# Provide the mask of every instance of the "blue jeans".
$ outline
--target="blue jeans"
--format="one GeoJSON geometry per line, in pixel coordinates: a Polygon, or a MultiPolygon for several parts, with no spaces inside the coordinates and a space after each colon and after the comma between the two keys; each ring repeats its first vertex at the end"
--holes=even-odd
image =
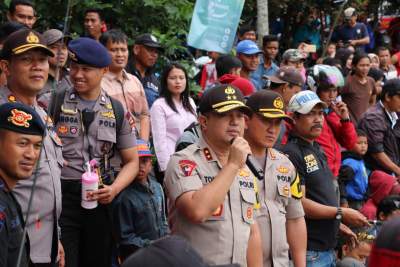
{"type": "Polygon", "coordinates": [[[306,261],[307,267],[335,267],[336,265],[336,256],[334,250],[322,251],[310,251],[308,250],[306,254],[306,261]]]}

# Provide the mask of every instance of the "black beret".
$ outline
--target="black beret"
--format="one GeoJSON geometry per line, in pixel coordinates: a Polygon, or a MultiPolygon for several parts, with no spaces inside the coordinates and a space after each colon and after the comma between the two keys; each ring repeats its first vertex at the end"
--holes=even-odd
{"type": "Polygon", "coordinates": [[[0,129],[4,129],[15,132],[23,134],[32,135],[38,135],[43,136],[45,131],[45,126],[42,119],[34,109],[26,105],[16,102],[0,105],[0,129]]]}
{"type": "Polygon", "coordinates": [[[69,55],[70,59],[74,62],[91,66],[93,67],[102,68],[109,66],[111,63],[111,57],[107,49],[101,44],[93,39],[85,37],[83,37],[73,40],[68,43],[69,55]]]}

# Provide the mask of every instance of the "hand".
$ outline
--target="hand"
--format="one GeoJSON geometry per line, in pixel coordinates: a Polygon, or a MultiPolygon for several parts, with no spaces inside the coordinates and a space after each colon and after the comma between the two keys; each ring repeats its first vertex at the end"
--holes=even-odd
{"type": "Polygon", "coordinates": [[[61,242],[59,240],[58,242],[58,262],[59,260],[58,265],[60,267],[64,267],[65,265],[65,253],[61,242]]]}
{"type": "Polygon", "coordinates": [[[345,225],[346,224],[341,223],[339,229],[341,233],[351,238],[351,240],[355,242],[356,244],[358,243],[357,236],[350,228],[345,225]]]}
{"type": "Polygon", "coordinates": [[[348,41],[351,46],[356,46],[357,44],[357,40],[350,40],[348,41]]]}
{"type": "Polygon", "coordinates": [[[235,165],[238,169],[242,168],[245,164],[247,157],[247,155],[251,154],[251,150],[249,145],[247,141],[244,138],[240,137],[236,137],[233,141],[229,151],[228,163],[235,165]]]}
{"type": "Polygon", "coordinates": [[[337,102],[339,103],[333,104],[331,105],[332,109],[339,115],[341,119],[350,119],[349,112],[346,103],[342,102],[337,102]]]}
{"type": "Polygon", "coordinates": [[[110,204],[117,194],[116,190],[111,186],[113,185],[107,186],[109,185],[103,185],[103,188],[90,192],[89,193],[89,199],[92,200],[97,200],[102,204],[110,204]]]}
{"type": "Polygon", "coordinates": [[[358,211],[350,208],[342,208],[343,214],[343,221],[345,224],[357,227],[369,226],[369,224],[367,218],[362,214],[358,211]]]}

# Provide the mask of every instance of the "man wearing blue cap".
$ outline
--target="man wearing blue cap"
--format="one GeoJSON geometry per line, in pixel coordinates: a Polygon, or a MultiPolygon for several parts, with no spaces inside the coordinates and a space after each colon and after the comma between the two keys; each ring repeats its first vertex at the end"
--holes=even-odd
{"type": "Polygon", "coordinates": [[[117,200],[113,206],[114,229],[118,237],[119,245],[119,254],[123,260],[141,248],[149,246],[151,242],[168,234],[169,230],[165,212],[165,206],[164,193],[161,186],[154,177],[149,176],[152,169],[152,161],[153,155],[149,148],[149,145],[143,140],[137,139],[137,148],[139,159],[139,172],[133,183],[119,195],[117,200]]]}
{"type": "MultiPolygon", "coordinates": [[[[42,35],[30,29],[21,29],[8,36],[4,43],[1,56],[1,67],[6,74],[8,82],[7,86],[0,89],[0,103],[15,102],[20,102],[33,107],[48,127],[48,131],[43,141],[43,152],[40,156],[40,162],[35,187],[35,194],[33,195],[31,212],[26,223],[30,244],[30,260],[34,266],[46,265],[51,266],[58,261],[63,262],[63,253],[61,244],[59,240],[59,233],[58,220],[61,213],[61,186],[60,179],[63,162],[61,142],[54,130],[52,121],[48,119],[46,112],[37,104],[36,97],[45,85],[48,77],[49,68],[48,57],[54,56],[53,52],[48,48],[42,35]]],[[[34,180],[34,178],[19,181],[13,191],[21,207],[22,211],[25,217],[28,210],[28,205],[34,180]]]]}
{"type": "Polygon", "coordinates": [[[240,42],[239,42],[237,46],[237,57],[239,58],[243,65],[240,73],[240,76],[251,81],[255,87],[256,83],[252,81],[250,76],[252,72],[256,70],[259,64],[260,60],[259,55],[263,53],[258,47],[256,43],[250,40],[244,40],[240,42]]]}
{"type": "Polygon", "coordinates": [[[31,176],[35,168],[39,156],[42,143],[42,137],[45,131],[45,127],[39,115],[31,107],[18,103],[7,103],[0,106],[0,210],[0,266],[8,267],[12,267],[16,266],[20,246],[23,245],[23,251],[20,267],[27,267],[29,259],[27,252],[27,244],[21,244],[23,236],[23,231],[24,223],[20,207],[11,191],[15,188],[16,184],[22,180],[28,180],[31,176]]]}
{"type": "Polygon", "coordinates": [[[138,158],[135,146],[135,133],[132,129],[128,114],[124,110],[121,103],[111,98],[101,87],[101,81],[111,62],[111,57],[105,47],[95,40],[88,38],[79,38],[69,42],[68,47],[71,61],[70,74],[73,87],[57,94],[55,102],[61,104],[49,107],[58,133],[63,143],[63,155],[66,162],[61,174],[63,207],[60,221],[62,232],[62,241],[65,248],[66,260],[66,265],[70,267],[86,266],[107,267],[111,266],[111,258],[112,244],[110,204],[119,193],[132,182],[138,171],[138,158]],[[96,208],[89,210],[81,208],[81,176],[85,172],[84,167],[85,163],[93,159],[99,163],[97,171],[100,177],[100,189],[93,191],[88,197],[93,200],[97,200],[99,204],[96,208]]]}

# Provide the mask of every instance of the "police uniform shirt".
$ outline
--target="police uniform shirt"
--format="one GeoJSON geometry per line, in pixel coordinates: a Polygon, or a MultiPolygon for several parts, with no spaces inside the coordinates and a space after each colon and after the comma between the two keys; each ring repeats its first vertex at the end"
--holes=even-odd
{"type": "MultiPolygon", "coordinates": [[[[6,186],[0,177],[0,247],[0,266],[5,267],[15,267],[17,262],[20,244],[23,236],[23,230],[22,219],[17,202],[11,193],[6,188],[6,186]]],[[[22,256],[21,267],[28,267],[28,260],[26,251],[26,247],[24,246],[23,252],[22,256]]]]}
{"type": "Polygon", "coordinates": [[[118,151],[113,151],[114,147],[118,150],[126,149],[134,147],[136,142],[135,134],[126,116],[124,116],[122,126],[119,133],[117,134],[116,119],[110,98],[102,89],[99,98],[95,101],[83,101],[74,90],[75,89],[71,88],[66,92],[58,121],[56,127],[57,133],[61,139],[63,144],[63,155],[68,164],[62,169],[62,179],[71,180],[80,180],[82,175],[85,171],[84,164],[90,160],[95,159],[100,163],[106,154],[118,156],[118,151]],[[95,111],[95,116],[88,129],[85,129],[82,118],[82,113],[85,109],[95,111]]]}
{"type": "MultiPolygon", "coordinates": [[[[42,108],[35,104],[33,107],[42,119],[45,124],[47,119],[47,132],[43,140],[43,149],[38,163],[38,167],[33,174],[31,179],[19,180],[13,191],[25,218],[33,182],[33,177],[36,176],[35,192],[31,208],[29,219],[26,223],[30,244],[30,259],[35,263],[47,263],[51,261],[51,255],[53,232],[57,233],[57,221],[61,213],[61,186],[60,177],[63,164],[62,147],[61,141],[54,130],[54,125],[42,108]]],[[[0,89],[0,104],[19,101],[8,88],[4,87],[0,89]]]]}
{"type": "Polygon", "coordinates": [[[238,263],[242,266],[247,266],[246,256],[248,241],[250,234],[250,228],[253,223],[253,215],[256,198],[254,190],[254,177],[246,167],[240,170],[234,180],[224,201],[205,222],[197,224],[191,222],[184,216],[177,211],[175,207],[175,202],[178,197],[186,192],[199,190],[205,185],[213,181],[220,171],[222,167],[218,161],[214,153],[208,146],[204,139],[200,138],[198,142],[175,154],[171,157],[166,171],[165,182],[166,191],[169,198],[169,212],[171,228],[173,233],[185,237],[190,243],[199,253],[207,263],[214,265],[219,264],[223,264],[238,263]]]}
{"type": "Polygon", "coordinates": [[[300,181],[295,168],[288,158],[284,155],[276,150],[272,148],[267,151],[267,156],[261,159],[255,158],[262,164],[264,171],[264,179],[260,181],[257,178],[261,206],[257,213],[257,221],[259,224],[263,246],[263,267],[269,266],[280,267],[289,266],[288,249],[289,249],[286,236],[286,220],[304,217],[304,211],[301,202],[302,195],[300,181]]]}
{"type": "MultiPolygon", "coordinates": [[[[290,159],[296,168],[300,177],[301,184],[305,185],[307,198],[321,204],[334,207],[338,207],[338,201],[333,182],[334,177],[330,170],[325,156],[316,142],[312,144],[295,135],[289,135],[289,143],[283,148],[283,152],[288,155],[290,159]]],[[[335,219],[310,219],[305,216],[307,228],[307,250],[316,251],[323,251],[335,249],[339,227],[339,221],[335,219]]]]}

